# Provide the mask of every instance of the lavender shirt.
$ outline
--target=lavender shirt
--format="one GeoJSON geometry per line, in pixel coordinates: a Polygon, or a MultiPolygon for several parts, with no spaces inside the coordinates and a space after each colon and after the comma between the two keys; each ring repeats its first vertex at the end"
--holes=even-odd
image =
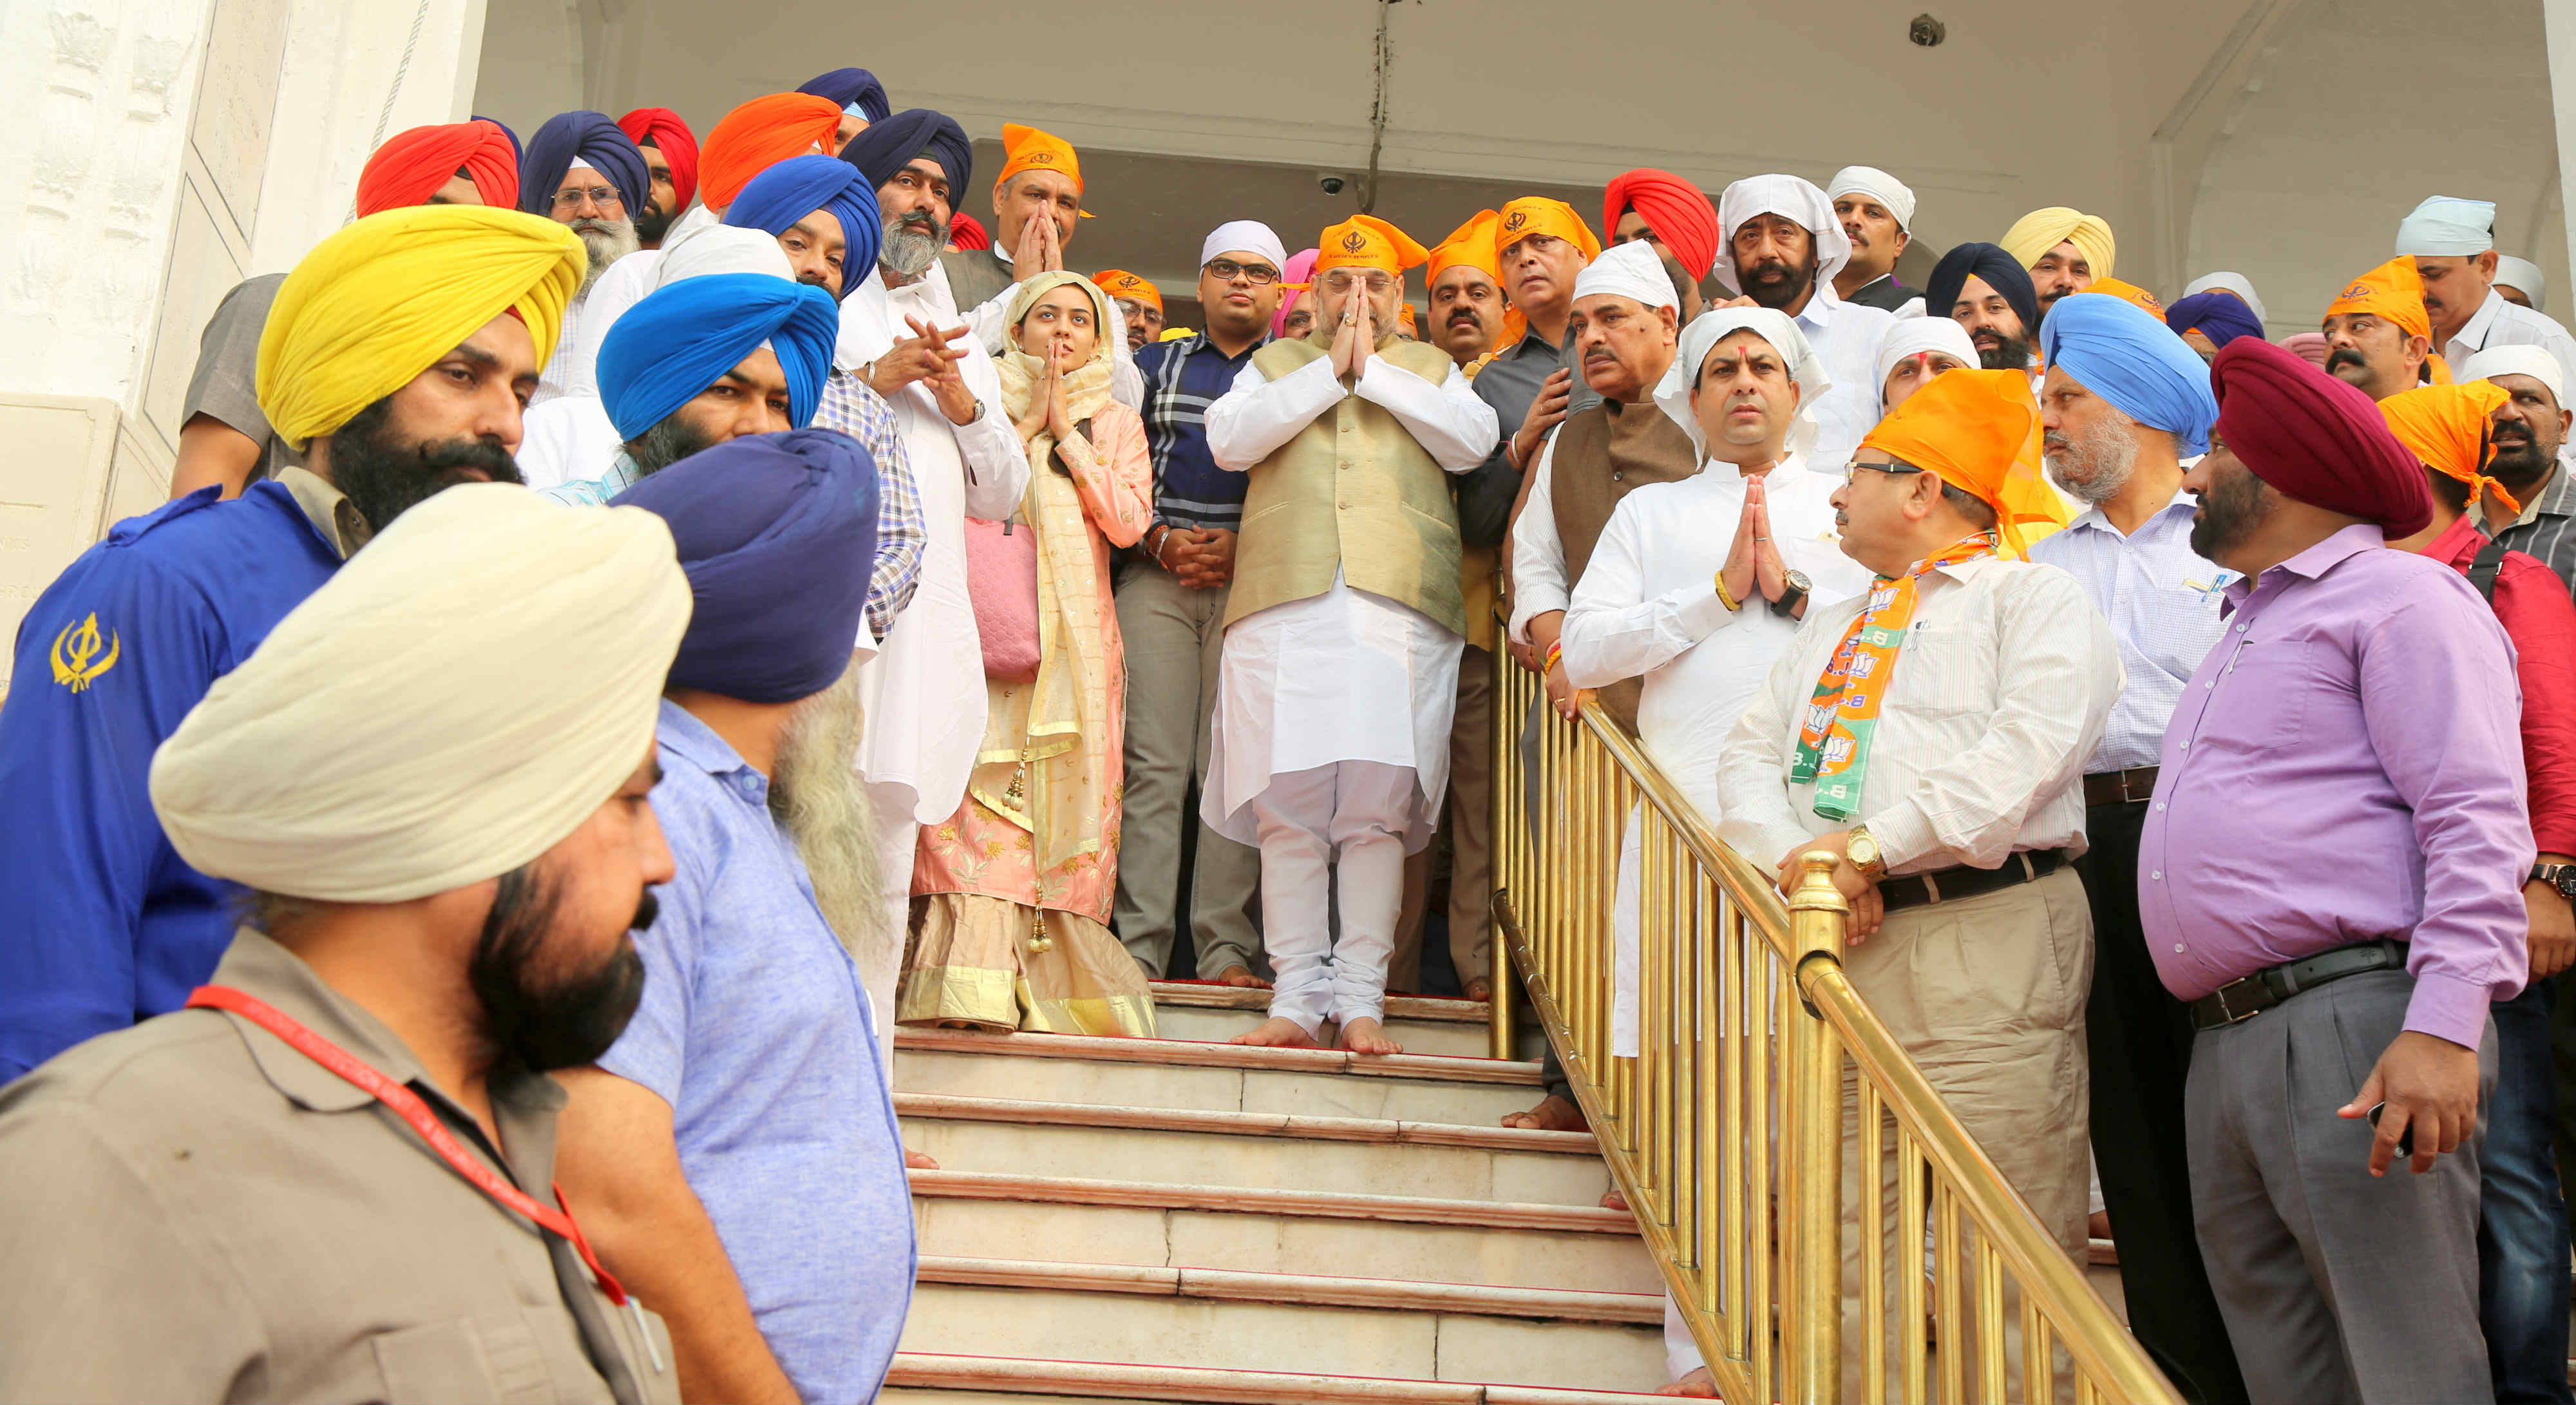
{"type": "Polygon", "coordinates": [[[2517,993],[2526,973],[2527,916],[2519,891],[2534,860],[2519,731],[2520,697],[2511,646],[2491,610],[2460,573],[2430,558],[2384,548],[2377,526],[2353,525],[2254,578],[2228,585],[2228,629],[2186,685],[2165,736],[2161,770],[2140,848],[2138,883],[2144,934],[2165,986],[2186,1001],[2272,965],[2382,936],[2412,941],[2407,966],[2417,980],[2404,1027],[2477,1048],[2491,1002],[2517,993]]]}

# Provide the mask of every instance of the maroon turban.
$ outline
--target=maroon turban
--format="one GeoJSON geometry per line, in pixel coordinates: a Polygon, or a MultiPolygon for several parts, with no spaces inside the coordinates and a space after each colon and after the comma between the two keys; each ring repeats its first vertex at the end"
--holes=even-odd
{"type": "Polygon", "coordinates": [[[354,204],[360,217],[390,209],[423,205],[461,170],[467,173],[484,203],[503,209],[517,205],[519,157],[506,131],[487,119],[475,119],[464,123],[415,127],[391,137],[370,156],[361,171],[354,204]]]}
{"type": "Polygon", "coordinates": [[[2302,502],[2377,523],[2393,539],[2411,535],[2431,524],[2433,507],[2423,466],[2393,435],[2378,405],[2359,389],[2316,368],[2297,354],[2251,336],[2238,338],[2219,351],[2211,366],[2212,387],[2220,407],[2215,434],[2254,474],[2279,491],[2302,502]]]}
{"type": "Polygon", "coordinates": [[[1714,263],[1721,237],[1715,211],[1702,191],[1687,179],[1658,169],[1640,168],[1611,179],[1607,187],[1602,234],[1609,237],[1623,212],[1634,207],[1677,260],[1696,277],[1706,279],[1714,263]]]}

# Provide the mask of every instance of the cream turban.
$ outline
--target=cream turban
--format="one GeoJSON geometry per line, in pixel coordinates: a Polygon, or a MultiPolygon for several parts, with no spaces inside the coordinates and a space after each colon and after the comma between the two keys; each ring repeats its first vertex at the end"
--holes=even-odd
{"type": "Polygon", "coordinates": [[[1732,255],[1732,235],[1742,224],[1759,215],[1778,214],[1811,231],[1818,260],[1817,283],[1828,283],[1849,262],[1850,247],[1830,201],[1821,189],[1802,178],[1784,174],[1766,174],[1736,181],[1723,190],[1719,203],[1720,242],[1712,269],[1718,281],[1730,290],[1741,291],[1732,255]]]}
{"type": "Polygon", "coordinates": [[[512,310],[526,323],[541,369],[557,345],[564,314],[588,264],[582,241],[569,228],[541,216],[481,206],[420,206],[386,211],[355,221],[326,238],[300,261],[279,288],[260,340],[256,363],[257,397],[262,411],[281,437],[300,450],[314,436],[332,433],[365,407],[401,388],[494,318],[512,310]]]}
{"type": "Polygon", "coordinates": [[[2072,241],[2088,262],[2093,278],[2113,277],[2116,243],[2111,228],[2105,220],[2067,207],[2046,207],[2026,214],[2010,228],[1998,243],[2026,268],[2031,268],[2058,243],[2072,241]]]}
{"type": "Polygon", "coordinates": [[[1575,300],[1590,296],[1609,295],[1627,297],[1649,308],[1668,307],[1678,309],[1678,298],[1671,278],[1654,247],[1639,240],[1607,248],[1578,273],[1572,295],[1575,300]]]}
{"type": "Polygon", "coordinates": [[[2266,320],[2267,314],[2263,303],[2248,280],[2239,274],[2231,272],[2217,272],[2200,276],[2186,285],[2183,296],[2188,297],[2212,290],[2224,290],[2239,297],[2253,313],[2258,322],[2266,320]]]}
{"type": "Polygon", "coordinates": [[[2492,202],[2440,196],[2426,198],[2399,224],[2393,252],[2400,256],[2472,256],[2493,249],[2493,229],[2496,207],[2492,202]]]}
{"type": "Polygon", "coordinates": [[[1965,326],[1951,317],[1924,317],[1899,319],[1886,330],[1875,364],[1876,385],[1873,394],[1884,414],[1886,381],[1900,363],[1913,356],[1934,352],[1944,353],[1958,359],[1964,368],[1980,368],[1981,359],[1965,326]]]}
{"type": "Polygon", "coordinates": [[[153,758],[148,787],[163,826],[179,855],[198,870],[280,895],[366,904],[405,901],[487,880],[529,863],[578,828],[650,754],[661,691],[691,614],[691,594],[663,519],[635,507],[568,512],[513,484],[450,487],[407,511],[276,627],[245,664],[217,681],[153,758]]]}
{"type": "MultiPolygon", "coordinates": [[[[763,230],[712,224],[687,231],[666,243],[652,269],[654,290],[691,277],[728,273],[763,273],[792,281],[796,275],[776,237],[763,230]]],[[[584,330],[591,326],[586,316],[584,330]]]]}
{"type": "Polygon", "coordinates": [[[1704,458],[1707,452],[1704,433],[1689,401],[1711,349],[1727,334],[1746,329],[1764,338],[1781,355],[1789,376],[1800,392],[1800,403],[1785,446],[1787,452],[1802,455],[1813,451],[1821,432],[1815,416],[1820,402],[1832,386],[1821,360],[1791,317],[1775,310],[1756,307],[1709,308],[1682,330],[1675,360],[1652,393],[1656,404],[1684,431],[1704,458]]]}
{"type": "Polygon", "coordinates": [[[2492,282],[2521,291],[2529,300],[2534,310],[2545,310],[2547,286],[2545,276],[2535,263],[2515,256],[2499,255],[2497,271],[2492,282]]]}
{"type": "Polygon", "coordinates": [[[1910,232],[1916,207],[1916,197],[1909,187],[1889,173],[1872,167],[1855,165],[1844,168],[1835,175],[1824,191],[1829,202],[1850,194],[1866,195],[1886,207],[1900,229],[1910,232]]]}
{"type": "Polygon", "coordinates": [[[2542,346],[2524,344],[2490,346],[2471,355],[2457,371],[2457,379],[2464,382],[2486,380],[2498,375],[2515,374],[2528,376],[2543,383],[2563,408],[2567,399],[2563,372],[2555,356],[2542,346]]]}

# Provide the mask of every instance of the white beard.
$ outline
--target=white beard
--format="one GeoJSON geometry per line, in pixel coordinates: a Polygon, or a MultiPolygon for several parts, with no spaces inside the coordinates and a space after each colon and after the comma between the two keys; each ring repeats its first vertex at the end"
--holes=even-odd
{"type": "Polygon", "coordinates": [[[2044,462],[2051,479],[2068,494],[2088,504],[2098,505],[2117,496],[2133,475],[2139,447],[2134,425],[2125,421],[2110,421],[2101,426],[2092,440],[2082,449],[2071,448],[2066,454],[2045,456],[2044,462]],[[2082,482],[2070,477],[2066,470],[2071,466],[2087,472],[2082,482]]]}
{"type": "Polygon", "coordinates": [[[823,915],[862,972],[885,969],[903,934],[888,928],[876,852],[874,811],[854,767],[863,725],[855,662],[833,687],[799,704],[782,737],[769,792],[769,809],[798,848],[823,915]]]}

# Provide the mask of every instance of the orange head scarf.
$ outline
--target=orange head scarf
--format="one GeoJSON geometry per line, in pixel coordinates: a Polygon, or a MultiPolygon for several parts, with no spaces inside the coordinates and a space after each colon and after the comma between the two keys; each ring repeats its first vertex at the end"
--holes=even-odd
{"type": "Polygon", "coordinates": [[[1112,269],[1093,274],[1091,281],[1113,299],[1126,299],[1150,305],[1158,311],[1163,310],[1163,302],[1157,286],[1136,275],[1122,270],[1112,269]]]}
{"type": "Polygon", "coordinates": [[[467,173],[485,205],[497,208],[515,208],[518,202],[518,154],[506,131],[486,118],[463,123],[414,127],[391,137],[368,158],[359,178],[354,204],[360,218],[390,209],[422,205],[461,169],[467,173]]]}
{"type": "Polygon", "coordinates": [[[1539,197],[1523,197],[1507,203],[1499,212],[1494,237],[1496,263],[1499,268],[1502,250],[1532,235],[1548,235],[1573,243],[1581,250],[1586,263],[1599,256],[1602,246],[1589,227],[1571,206],[1561,201],[1539,197]]]}
{"type": "Polygon", "coordinates": [[[2119,298],[2147,312],[2161,322],[2166,321],[2165,306],[2150,292],[2142,287],[2109,277],[2098,277],[2082,291],[2089,293],[2105,294],[2119,298]]]}
{"type": "Polygon", "coordinates": [[[827,98],[793,92],[759,96],[736,107],[716,124],[703,144],[699,172],[703,204],[716,211],[729,207],[749,180],[777,162],[812,151],[833,154],[842,108],[827,98]]]}
{"type": "MultiPolygon", "coordinates": [[[[1499,291],[1501,284],[1496,233],[1502,216],[1495,210],[1485,210],[1470,218],[1429,253],[1425,284],[1435,283],[1450,267],[1469,266],[1486,274],[1499,291]]],[[[1507,307],[1496,346],[1503,349],[1516,345],[1526,333],[1526,318],[1518,307],[1507,307]]]]}
{"type": "MultiPolygon", "coordinates": [[[[1077,154],[1070,144],[1047,132],[1023,125],[1006,123],[1003,130],[1004,164],[996,180],[997,187],[1006,187],[1016,175],[1032,169],[1057,171],[1071,179],[1078,197],[1084,189],[1077,154]]],[[[1088,209],[1080,211],[1081,218],[1092,218],[1088,209]]]]}
{"type": "MultiPolygon", "coordinates": [[[[2368,271],[2349,284],[2324,312],[2327,317],[2359,313],[2377,316],[2396,325],[2409,336],[2431,337],[2431,327],[2423,296],[2423,283],[2411,257],[2401,256],[2368,271]]],[[[2432,384],[2448,385],[2454,380],[2445,360],[2437,354],[2426,358],[2432,384]]]]}
{"type": "Polygon", "coordinates": [[[2521,506],[2496,481],[2483,472],[2494,452],[2488,437],[2494,412],[2510,402],[2510,394],[2487,380],[2468,383],[2417,387],[2377,402],[2394,436],[2425,466],[2468,485],[2473,504],[2482,492],[2491,493],[2510,516],[2519,516],[2521,506]]]}
{"type": "Polygon", "coordinates": [[[1387,221],[1362,213],[1325,229],[1319,237],[1318,252],[1312,271],[1317,274],[1340,268],[1373,268],[1396,274],[1426,262],[1430,252],[1387,221]]]}
{"type": "Polygon", "coordinates": [[[1413,306],[1409,301],[1399,305],[1399,321],[1405,333],[1419,340],[1417,315],[1413,306]]]}
{"type": "Polygon", "coordinates": [[[2039,414],[2025,371],[1961,369],[1938,375],[1906,399],[1863,438],[1862,447],[1878,449],[1905,463],[1936,472],[1943,483],[1971,494],[1995,510],[2004,546],[2017,556],[2025,553],[2027,539],[2021,525],[2038,521],[2062,522],[2064,509],[2044,510],[2040,497],[2055,498],[2036,474],[2040,433],[2039,414]]]}

